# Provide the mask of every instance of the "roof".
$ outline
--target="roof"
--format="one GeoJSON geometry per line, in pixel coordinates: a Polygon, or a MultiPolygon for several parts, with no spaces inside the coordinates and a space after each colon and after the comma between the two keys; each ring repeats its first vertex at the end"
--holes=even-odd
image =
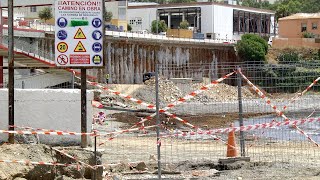
{"type": "Polygon", "coordinates": [[[265,9],[261,9],[249,7],[237,5],[233,5],[221,3],[211,2],[191,2],[189,3],[173,3],[167,4],[151,5],[133,6],[129,6],[128,9],[136,9],[153,8],[175,8],[182,7],[208,5],[215,5],[227,7],[231,7],[232,8],[245,10],[258,11],[265,13],[275,14],[275,12],[270,10],[265,9]]]}
{"type": "Polygon", "coordinates": [[[154,5],[158,5],[158,3],[152,2],[128,2],[128,6],[139,6],[154,5]]]}
{"type": "Polygon", "coordinates": [[[320,17],[320,13],[299,13],[289,16],[278,19],[280,20],[290,20],[305,19],[319,19],[320,17]]]}

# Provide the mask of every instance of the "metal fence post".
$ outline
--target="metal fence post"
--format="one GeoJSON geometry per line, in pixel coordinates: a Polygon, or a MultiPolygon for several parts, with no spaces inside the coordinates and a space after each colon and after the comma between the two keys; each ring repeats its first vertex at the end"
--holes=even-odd
{"type": "MultiPolygon", "coordinates": [[[[87,102],[87,97],[86,90],[87,92],[86,75],[86,68],[82,68],[81,71],[81,133],[87,133],[87,102]]],[[[81,146],[82,148],[86,148],[88,144],[87,143],[87,135],[82,135],[81,138],[81,146]]]]}
{"type": "Polygon", "coordinates": [[[155,73],[155,78],[156,84],[155,82],[156,100],[156,120],[157,126],[156,130],[157,136],[157,149],[158,167],[158,179],[161,179],[161,163],[160,156],[161,158],[160,149],[161,144],[160,139],[160,125],[159,108],[159,81],[158,68],[158,64],[156,64],[156,70],[155,68],[156,75],[155,73]]]}
{"type": "MultiPolygon", "coordinates": [[[[243,113],[242,100],[242,96],[241,87],[242,79],[240,73],[237,73],[237,78],[238,94],[239,111],[239,126],[243,126],[243,113]]],[[[240,142],[241,156],[244,157],[245,155],[245,135],[243,131],[240,131],[240,142]]],[[[240,66],[237,66],[237,72],[240,72],[241,70],[240,66]]]]}
{"type": "Polygon", "coordinates": [[[71,72],[71,88],[73,89],[76,87],[74,86],[75,80],[75,76],[74,72],[71,72]]]}

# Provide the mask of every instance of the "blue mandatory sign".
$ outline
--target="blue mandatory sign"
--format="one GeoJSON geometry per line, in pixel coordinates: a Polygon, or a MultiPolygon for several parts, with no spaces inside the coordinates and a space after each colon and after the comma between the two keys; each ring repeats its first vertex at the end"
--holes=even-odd
{"type": "Polygon", "coordinates": [[[102,23],[102,20],[98,18],[94,18],[92,21],[92,23],[93,27],[97,28],[101,27],[102,23]]]}
{"type": "Polygon", "coordinates": [[[95,42],[92,46],[92,50],[97,53],[101,52],[102,48],[102,47],[101,43],[97,42],[95,42]]]}
{"type": "Polygon", "coordinates": [[[57,34],[57,36],[60,40],[64,40],[67,39],[67,32],[64,30],[59,30],[57,34]]]}
{"type": "Polygon", "coordinates": [[[57,25],[61,28],[62,28],[66,27],[68,23],[66,18],[62,17],[61,17],[57,19],[57,25]]]}
{"type": "Polygon", "coordinates": [[[94,32],[93,30],[92,37],[94,40],[100,40],[102,37],[102,32],[97,30],[95,30],[94,32]]]}

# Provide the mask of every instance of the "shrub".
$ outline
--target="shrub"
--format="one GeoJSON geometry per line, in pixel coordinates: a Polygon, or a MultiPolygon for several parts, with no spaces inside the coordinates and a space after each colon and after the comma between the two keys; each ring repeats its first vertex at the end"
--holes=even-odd
{"type": "Polygon", "coordinates": [[[127,24],[127,31],[131,31],[132,29],[131,25],[127,24]]]}
{"type": "Polygon", "coordinates": [[[289,64],[299,62],[300,58],[298,53],[296,52],[290,51],[292,52],[288,52],[282,53],[277,57],[278,62],[281,64],[289,64]]]}
{"type": "Polygon", "coordinates": [[[164,20],[159,21],[155,20],[153,22],[152,20],[151,30],[153,33],[166,32],[167,30],[167,26],[164,20]]]}
{"type": "Polygon", "coordinates": [[[180,29],[188,29],[189,25],[188,21],[184,20],[185,21],[180,22],[180,29]]]}
{"type": "Polygon", "coordinates": [[[262,44],[265,50],[265,54],[267,54],[268,50],[268,42],[269,38],[266,40],[263,38],[257,35],[251,34],[244,34],[241,38],[241,40],[250,40],[258,42],[262,44]]]}
{"type": "Polygon", "coordinates": [[[302,36],[304,37],[302,38],[315,38],[315,35],[312,33],[308,32],[304,32],[302,36]]]}
{"type": "Polygon", "coordinates": [[[268,46],[264,39],[261,38],[255,35],[249,34],[245,35],[243,35],[240,41],[239,40],[236,46],[237,52],[239,56],[242,60],[246,61],[249,63],[260,64],[264,64],[265,62],[265,56],[267,52],[268,46]]]}

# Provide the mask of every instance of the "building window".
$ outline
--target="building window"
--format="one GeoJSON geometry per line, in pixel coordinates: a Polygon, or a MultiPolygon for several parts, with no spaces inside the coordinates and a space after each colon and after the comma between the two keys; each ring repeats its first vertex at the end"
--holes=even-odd
{"type": "Polygon", "coordinates": [[[306,23],[302,23],[301,26],[301,32],[303,32],[307,31],[307,24],[306,23]]]}
{"type": "Polygon", "coordinates": [[[37,12],[37,7],[35,6],[31,6],[30,8],[30,12],[37,12]]]}
{"type": "Polygon", "coordinates": [[[312,23],[312,30],[316,30],[317,28],[317,23],[312,23]]]}
{"type": "Polygon", "coordinates": [[[137,25],[141,25],[142,23],[142,19],[138,19],[137,21],[137,25]]]}
{"type": "Polygon", "coordinates": [[[129,20],[129,24],[132,25],[136,24],[135,23],[135,20],[129,20]]]}

